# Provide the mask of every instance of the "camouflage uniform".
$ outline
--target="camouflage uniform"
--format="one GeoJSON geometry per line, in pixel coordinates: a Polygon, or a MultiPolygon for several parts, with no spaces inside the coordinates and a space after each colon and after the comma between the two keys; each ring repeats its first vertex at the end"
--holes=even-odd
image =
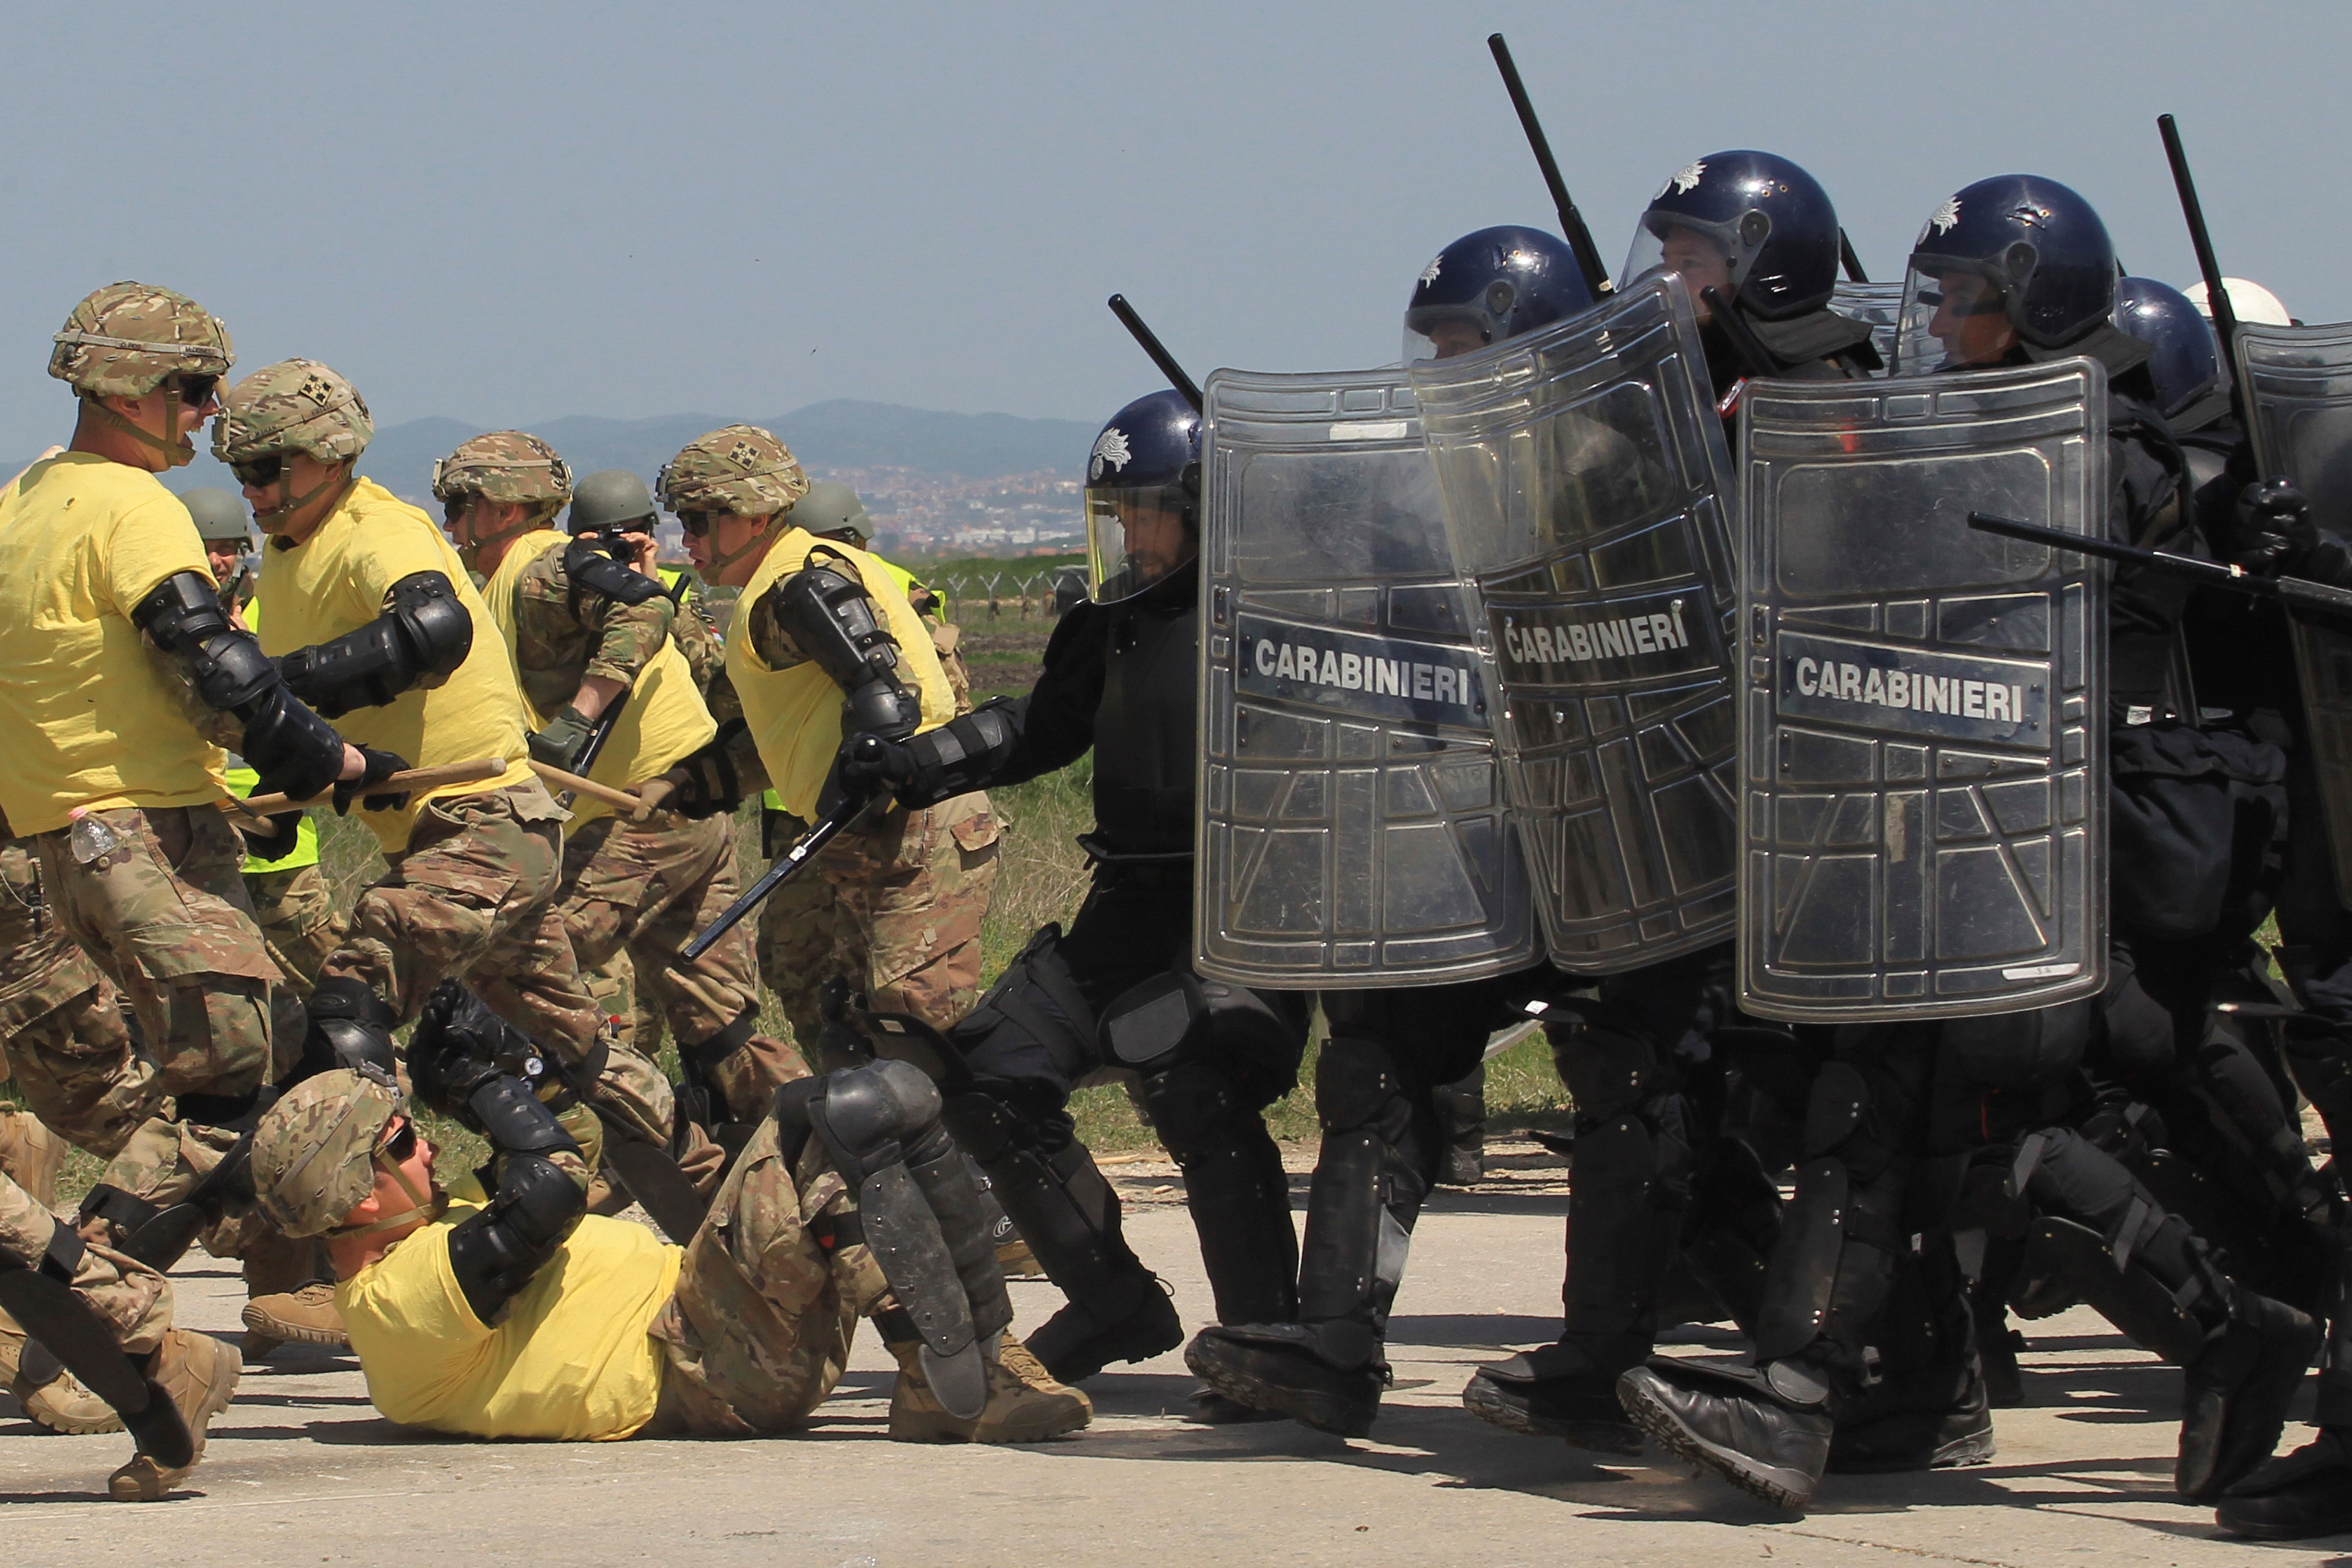
{"type": "MultiPolygon", "coordinates": [[[[944,1030],[977,1002],[981,972],[980,932],[996,878],[999,831],[987,795],[975,791],[914,812],[893,805],[838,836],[777,897],[803,883],[797,901],[761,924],[761,966],[805,1051],[822,1027],[814,999],[825,980],[840,976],[877,1010],[908,1013],[944,1030]]],[[[804,659],[763,601],[751,608],[751,639],[771,668],[780,670],[804,659]]]]}
{"type": "MultiPolygon", "coordinates": [[[[130,1354],[142,1355],[158,1348],[172,1321],[172,1295],[164,1276],[101,1244],[86,1246],[72,1282],[72,1291],[105,1322],[117,1345],[130,1354]]],[[[0,1176],[0,1253],[28,1268],[41,1267],[60,1221],[31,1194],[7,1176],[0,1176]]]]}
{"type": "Polygon", "coordinates": [[[62,933],[42,897],[40,878],[30,846],[19,840],[0,841],[0,1040],[5,1038],[7,1069],[36,1115],[68,1140],[103,1159],[115,1155],[141,1124],[159,1113],[164,1093],[156,1062],[135,1048],[112,985],[85,952],[62,933]]]}
{"type": "Polygon", "coordinates": [[[327,957],[341,945],[348,932],[348,918],[335,910],[331,888],[320,864],[314,863],[280,870],[246,871],[244,882],[271,956],[284,974],[288,986],[299,996],[308,997],[327,957]]]}

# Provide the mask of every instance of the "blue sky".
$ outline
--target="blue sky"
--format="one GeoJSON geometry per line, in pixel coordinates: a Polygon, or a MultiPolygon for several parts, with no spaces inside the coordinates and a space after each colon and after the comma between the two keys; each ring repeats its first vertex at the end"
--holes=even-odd
{"type": "Polygon", "coordinates": [[[2129,267],[2184,285],[2195,276],[2152,120],[2179,114],[2227,269],[2267,282],[2305,320],[2352,316],[2352,213],[2344,195],[2352,5],[2134,4],[1390,5],[473,5],[122,6],[12,7],[1,162],[0,412],[15,451],[63,436],[71,408],[42,371],[48,339],[79,294],[122,276],[181,287],[228,319],[246,370],[299,352],[351,374],[386,423],[436,413],[488,423],[691,412],[745,418],[837,396],[1098,421],[1155,380],[1101,302],[1123,289],[1199,377],[1217,365],[1310,371],[1392,361],[1404,297],[1427,257],[1455,235],[1490,223],[1553,221],[1482,41],[1496,27],[1508,35],[1572,187],[1613,267],[1643,203],[1670,172],[1709,150],[1758,145],[1797,158],[1827,185],[1874,277],[1895,274],[1919,225],[1948,192],[1979,176],[2026,169],[2073,183],[2104,211],[2129,267]]]}

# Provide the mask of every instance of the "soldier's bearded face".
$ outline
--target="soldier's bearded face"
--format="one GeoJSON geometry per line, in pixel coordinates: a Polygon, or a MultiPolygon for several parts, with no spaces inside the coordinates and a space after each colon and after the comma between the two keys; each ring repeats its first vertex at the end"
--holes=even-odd
{"type": "Polygon", "coordinates": [[[1125,532],[1129,556],[1138,582],[1154,581],[1177,569],[1195,552],[1196,545],[1183,528],[1181,512],[1139,503],[1121,507],[1121,520],[1125,532]]]}

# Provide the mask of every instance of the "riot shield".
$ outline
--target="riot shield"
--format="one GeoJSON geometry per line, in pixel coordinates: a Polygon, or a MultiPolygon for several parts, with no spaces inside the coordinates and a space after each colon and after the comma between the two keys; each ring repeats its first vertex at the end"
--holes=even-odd
{"type": "Polygon", "coordinates": [[[1475,978],[1526,966],[1537,955],[1525,865],[1504,813],[1466,599],[1450,567],[1433,481],[1404,372],[1393,369],[1310,376],[1214,372],[1206,384],[1203,430],[1201,841],[1196,860],[1196,964],[1203,975],[1267,988],[1361,988],[1475,978]]]}
{"type": "Polygon", "coordinates": [[[1724,507],[1729,464],[1688,298],[1678,278],[1652,275],[1588,312],[1473,355],[1415,363],[1411,371],[1444,498],[1449,544],[1477,594],[1487,671],[1504,703],[1496,719],[1512,816],[1527,851],[1550,961],[1572,973],[1620,973],[1729,937],[1735,909],[1735,705],[1726,652],[1735,590],[1724,507]]]}
{"type": "Polygon", "coordinates": [[[1903,281],[1867,283],[1841,280],[1834,286],[1829,308],[1839,314],[1868,324],[1872,329],[1872,341],[1885,364],[1894,366],[1900,326],[1905,287],[1903,281]]]}
{"type": "MultiPolygon", "coordinates": [[[[2310,497],[2321,524],[2344,530],[2352,504],[2352,323],[2299,327],[2240,324],[2234,352],[2251,437],[2261,475],[2287,476],[2310,497]]],[[[2325,812],[2339,901],[2352,908],[2352,635],[2297,618],[2293,622],[2309,747],[2325,812]]]]}
{"type": "Polygon", "coordinates": [[[2078,533],[2105,528],[2105,373],[2089,360],[2073,359],[2040,366],[1860,382],[1759,382],[1750,392],[1743,436],[1741,821],[1739,975],[1744,1009],[1785,1020],[1847,1021],[2002,1013],[2072,1000],[2101,988],[2105,958],[2105,573],[2095,559],[1970,530],[1971,508],[2078,533]]]}

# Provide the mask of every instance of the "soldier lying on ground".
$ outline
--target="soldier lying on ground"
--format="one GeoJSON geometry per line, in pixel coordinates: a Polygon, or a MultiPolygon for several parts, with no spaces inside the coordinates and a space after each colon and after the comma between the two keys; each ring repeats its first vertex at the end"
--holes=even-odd
{"type": "Polygon", "coordinates": [[[400,1424],[481,1437],[586,1439],[680,1434],[752,1436],[799,1427],[843,1375],[857,1316],[872,1318],[899,1364],[888,1428],[896,1440],[1039,1441],[1087,1425],[1092,1410],[1084,1396],[1053,1384],[1004,1332],[1012,1314],[975,1187],[940,1121],[939,1094],[917,1069],[888,1061],[787,1084],[717,1195],[706,1224],[682,1249],[633,1222],[583,1215],[589,1171],[572,1138],[522,1080],[500,1069],[538,1052],[454,981],[437,988],[410,1044],[409,1065],[419,1101],[465,1123],[491,1144],[489,1166],[443,1189],[434,1177],[434,1154],[389,1078],[346,1068],[296,1085],[260,1121],[252,1166],[261,1203],[294,1234],[325,1238],[339,1281],[335,1295],[377,1408],[400,1424]]]}

